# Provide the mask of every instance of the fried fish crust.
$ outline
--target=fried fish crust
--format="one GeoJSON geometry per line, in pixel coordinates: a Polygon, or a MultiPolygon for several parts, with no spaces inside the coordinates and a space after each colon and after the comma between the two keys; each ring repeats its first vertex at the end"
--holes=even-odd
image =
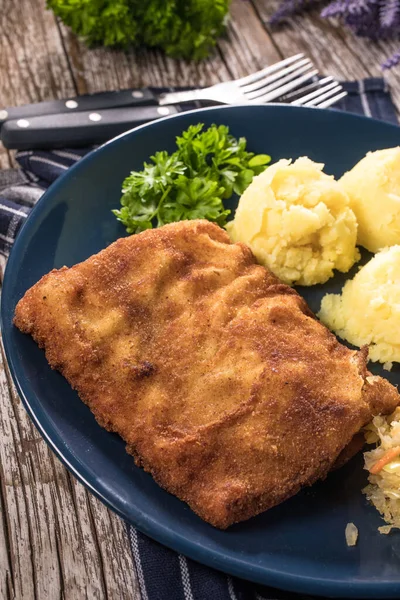
{"type": "Polygon", "coordinates": [[[158,484],[184,501],[204,520],[221,529],[249,518],[295,495],[300,488],[325,477],[354,435],[376,414],[393,412],[400,399],[396,389],[387,381],[366,372],[367,350],[353,351],[342,345],[313,315],[303,298],[257,263],[248,247],[241,243],[232,244],[224,230],[204,220],[179,222],[119,240],[82,263],[50,272],[26,292],[16,307],[14,323],[23,332],[30,334],[44,351],[51,367],[60,371],[92,411],[100,425],[121,435],[137,464],[151,473],[158,484]]]}

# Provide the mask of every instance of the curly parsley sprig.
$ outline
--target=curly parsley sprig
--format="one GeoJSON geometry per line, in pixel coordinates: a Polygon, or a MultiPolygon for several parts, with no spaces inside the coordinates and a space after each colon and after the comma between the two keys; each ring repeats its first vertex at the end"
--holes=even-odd
{"type": "Polygon", "coordinates": [[[124,181],[122,189],[121,208],[113,211],[118,220],[124,224],[128,233],[133,234],[150,228],[181,220],[206,219],[223,226],[230,211],[224,208],[223,201],[229,198],[234,193],[241,195],[251,182],[254,176],[263,171],[271,160],[270,156],[262,154],[256,155],[246,150],[246,138],[237,139],[229,134],[229,127],[213,125],[203,132],[204,124],[200,123],[190,127],[176,138],[177,151],[170,155],[166,151],[157,152],[150,158],[150,163],[144,163],[142,171],[132,171],[124,181]]]}
{"type": "Polygon", "coordinates": [[[47,7],[52,9],[56,15],[78,35],[84,38],[89,46],[101,45],[124,48],[144,46],[161,48],[169,55],[175,58],[193,59],[198,60],[205,58],[216,45],[218,37],[224,32],[230,4],[230,0],[47,0],[47,7]]]}

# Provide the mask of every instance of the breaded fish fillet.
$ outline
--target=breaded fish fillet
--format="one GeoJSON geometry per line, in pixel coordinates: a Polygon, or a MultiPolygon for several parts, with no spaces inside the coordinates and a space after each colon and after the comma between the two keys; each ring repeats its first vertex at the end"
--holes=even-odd
{"type": "Polygon", "coordinates": [[[295,494],[300,488],[326,476],[340,454],[360,428],[378,413],[391,413],[400,400],[396,389],[383,379],[366,373],[366,352],[348,350],[315,318],[302,298],[263,267],[257,265],[251,251],[243,244],[231,244],[226,231],[206,221],[185,221],[122,239],[75,267],[51,271],[27,292],[16,308],[14,324],[44,348],[51,367],[61,371],[103,427],[121,434],[137,464],[143,466],[161,486],[186,502],[199,516],[221,529],[266,510],[295,494]]]}

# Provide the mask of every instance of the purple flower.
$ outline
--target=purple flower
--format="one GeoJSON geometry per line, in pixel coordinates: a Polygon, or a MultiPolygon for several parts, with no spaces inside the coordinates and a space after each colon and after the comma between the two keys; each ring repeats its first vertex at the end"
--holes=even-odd
{"type": "Polygon", "coordinates": [[[322,10],[321,15],[324,17],[345,17],[351,15],[362,15],[369,12],[372,6],[377,4],[377,0],[335,0],[329,4],[326,8],[322,10]]]}
{"type": "Polygon", "coordinates": [[[325,8],[321,11],[321,16],[326,17],[339,17],[344,15],[348,11],[349,5],[349,0],[337,0],[332,2],[325,8]]]}
{"type": "MultiPolygon", "coordinates": [[[[387,39],[400,40],[400,0],[287,0],[283,0],[278,10],[271,19],[272,24],[277,23],[285,18],[304,11],[319,4],[324,4],[320,15],[325,18],[333,17],[338,18],[358,36],[366,37],[372,40],[387,39]]],[[[382,67],[386,69],[395,66],[400,63],[400,51],[389,58],[382,67]]]]}
{"type": "Polygon", "coordinates": [[[316,6],[316,5],[321,4],[322,0],[283,0],[283,1],[278,9],[270,19],[270,23],[273,25],[281,22],[286,18],[302,12],[305,10],[310,9],[316,6]]]}
{"type": "Polygon", "coordinates": [[[385,61],[382,65],[382,69],[385,70],[390,69],[395,66],[397,66],[400,62],[400,51],[398,51],[385,61]]]}
{"type": "Polygon", "coordinates": [[[382,0],[380,7],[379,17],[380,19],[380,24],[382,28],[386,28],[390,29],[396,25],[399,26],[399,20],[400,4],[398,0],[382,0]]]}

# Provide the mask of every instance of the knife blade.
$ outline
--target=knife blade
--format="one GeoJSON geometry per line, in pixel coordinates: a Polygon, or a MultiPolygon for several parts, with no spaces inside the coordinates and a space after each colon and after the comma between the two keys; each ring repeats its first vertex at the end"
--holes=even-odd
{"type": "Polygon", "coordinates": [[[47,101],[15,107],[5,108],[0,108],[0,129],[7,120],[27,119],[33,117],[53,114],[72,113],[80,111],[95,111],[126,106],[158,105],[157,97],[149,88],[114,90],[89,94],[58,100],[47,101]]]}
{"type": "Polygon", "coordinates": [[[104,142],[136,126],[170,115],[177,114],[180,110],[175,106],[140,106],[135,107],[125,107],[95,111],[85,111],[68,114],[62,113],[6,121],[0,131],[0,137],[6,149],[25,150],[35,148],[47,149],[54,148],[88,146],[104,142]]]}

